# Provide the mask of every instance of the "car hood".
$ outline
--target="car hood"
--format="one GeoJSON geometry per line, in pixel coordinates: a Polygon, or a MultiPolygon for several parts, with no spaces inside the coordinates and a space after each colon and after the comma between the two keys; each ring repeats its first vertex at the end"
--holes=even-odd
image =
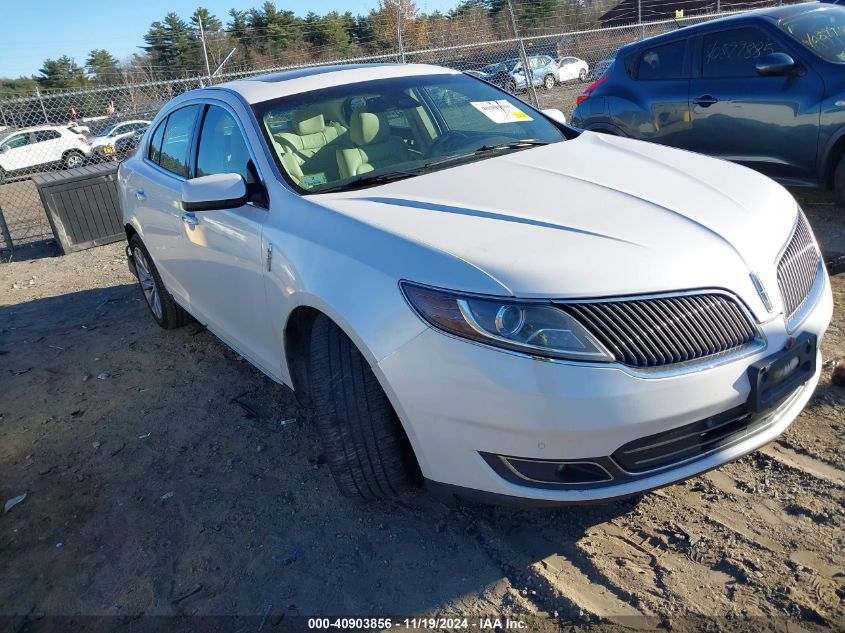
{"type": "MultiPolygon", "coordinates": [[[[769,179],[743,167],[704,156],[648,143],[585,132],[575,139],[538,148],[532,148],[364,190],[312,196],[312,200],[358,220],[461,259],[498,281],[504,292],[523,297],[595,297],[717,287],[729,289],[744,297],[751,308],[763,308],[749,275],[754,271],[773,298],[776,294],[775,262],[795,223],[797,205],[787,191],[769,179]]],[[[450,282],[433,271],[422,282],[448,287],[450,282]]]]}

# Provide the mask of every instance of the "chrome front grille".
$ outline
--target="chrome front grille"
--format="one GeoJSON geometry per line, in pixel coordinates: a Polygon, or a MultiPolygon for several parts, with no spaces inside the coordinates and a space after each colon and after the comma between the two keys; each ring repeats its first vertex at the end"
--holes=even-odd
{"type": "Polygon", "coordinates": [[[819,271],[820,255],[814,243],[808,223],[803,213],[799,211],[798,219],[792,235],[777,265],[777,280],[784,307],[787,322],[797,313],[806,299],[819,271]]]}
{"type": "Polygon", "coordinates": [[[747,314],[733,298],[719,293],[699,293],[647,298],[558,304],[560,308],[574,317],[585,327],[614,355],[617,362],[634,367],[651,368],[697,360],[738,349],[754,341],[757,336],[757,331],[747,314]]]}

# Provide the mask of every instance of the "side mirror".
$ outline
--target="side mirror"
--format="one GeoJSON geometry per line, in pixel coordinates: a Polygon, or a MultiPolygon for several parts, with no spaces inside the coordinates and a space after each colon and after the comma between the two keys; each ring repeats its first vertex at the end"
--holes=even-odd
{"type": "Polygon", "coordinates": [[[556,108],[548,108],[540,111],[549,118],[559,123],[563,124],[567,124],[566,118],[562,111],[556,108]]]}
{"type": "Polygon", "coordinates": [[[797,65],[794,59],[790,55],[780,52],[766,55],[759,59],[756,63],[756,70],[759,76],[780,76],[792,74],[796,70],[797,65]]]}
{"type": "Polygon", "coordinates": [[[2,145],[4,146],[0,146],[0,154],[6,153],[9,149],[9,146],[7,145],[2,145]]]}
{"type": "Polygon", "coordinates": [[[184,211],[209,211],[236,208],[244,205],[248,201],[247,186],[241,175],[233,173],[225,173],[200,177],[185,181],[182,185],[181,203],[184,211]]]}

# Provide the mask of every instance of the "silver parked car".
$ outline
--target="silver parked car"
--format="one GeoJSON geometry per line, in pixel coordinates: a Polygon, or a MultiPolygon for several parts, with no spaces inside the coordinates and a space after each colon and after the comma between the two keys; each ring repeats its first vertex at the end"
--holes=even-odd
{"type": "MultiPolygon", "coordinates": [[[[523,68],[522,61],[519,57],[502,62],[488,65],[476,71],[485,79],[499,86],[512,93],[528,89],[528,83],[523,68]]],[[[534,87],[543,87],[549,90],[559,83],[557,62],[550,56],[546,55],[528,56],[529,70],[534,87]]]]}

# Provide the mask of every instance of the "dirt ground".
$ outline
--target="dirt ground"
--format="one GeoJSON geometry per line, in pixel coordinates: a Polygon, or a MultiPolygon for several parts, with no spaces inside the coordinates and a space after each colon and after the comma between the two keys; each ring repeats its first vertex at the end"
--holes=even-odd
{"type": "MultiPolygon", "coordinates": [[[[64,616],[111,631],[138,631],[150,616],[227,616],[208,630],[249,631],[308,624],[303,616],[394,617],[394,629],[405,616],[468,617],[472,629],[479,616],[510,616],[532,630],[611,629],[815,631],[845,628],[845,389],[831,385],[832,359],[845,357],[845,212],[823,194],[801,197],[831,265],[836,309],[823,349],[825,367],[820,386],[804,413],[779,440],[731,465],[639,498],[588,507],[534,510],[471,506],[448,509],[422,492],[396,503],[378,505],[340,498],[323,463],[315,431],[303,422],[291,393],[272,382],[195,324],[169,333],[156,327],[126,266],[121,243],[58,258],[22,249],[11,263],[0,264],[0,503],[25,493],[26,498],[0,517],[0,630],[73,630],[64,616]]],[[[157,631],[176,630],[172,620],[157,619],[157,631]]]]}

